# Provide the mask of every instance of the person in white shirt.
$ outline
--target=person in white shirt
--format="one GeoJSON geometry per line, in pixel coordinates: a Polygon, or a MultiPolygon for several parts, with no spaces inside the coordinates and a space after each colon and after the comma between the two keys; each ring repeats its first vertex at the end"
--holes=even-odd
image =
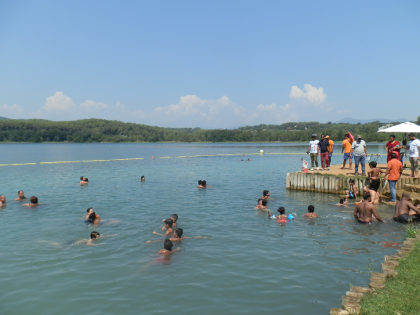
{"type": "Polygon", "coordinates": [[[316,134],[312,134],[312,139],[313,140],[309,141],[309,145],[306,153],[309,154],[310,154],[311,160],[311,170],[314,170],[314,166],[316,166],[318,170],[319,169],[318,160],[318,154],[319,148],[318,143],[319,145],[319,140],[315,139],[317,138],[317,135],[316,134]]]}
{"type": "Polygon", "coordinates": [[[409,133],[410,142],[408,146],[410,165],[411,163],[411,177],[418,178],[418,170],[420,147],[420,140],[416,138],[414,133],[409,133]]]}

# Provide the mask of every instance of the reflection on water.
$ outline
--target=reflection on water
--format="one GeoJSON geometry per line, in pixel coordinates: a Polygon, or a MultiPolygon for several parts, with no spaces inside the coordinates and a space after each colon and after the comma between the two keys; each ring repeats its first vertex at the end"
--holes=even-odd
{"type": "MultiPolygon", "coordinates": [[[[8,206],[0,212],[0,228],[2,232],[0,271],[1,280],[0,314],[75,314],[129,314],[165,312],[169,310],[176,313],[197,314],[232,313],[245,312],[263,314],[278,312],[287,314],[322,313],[337,305],[349,285],[368,285],[368,271],[379,270],[384,255],[394,254],[404,236],[404,228],[391,220],[393,208],[382,205],[378,212],[387,222],[361,226],[353,220],[351,205],[348,209],[336,208],[337,196],[333,195],[285,190],[285,174],[301,168],[300,155],[251,155],[263,148],[266,153],[304,152],[307,145],[249,144],[68,144],[2,145],[1,163],[145,157],[143,160],[5,167],[0,168],[3,193],[7,196],[8,206]],[[186,240],[174,246],[182,249],[168,258],[155,255],[162,247],[162,242],[147,244],[147,240],[154,239],[152,232],[160,229],[163,220],[173,213],[179,214],[179,225],[187,236],[208,235],[208,239],[186,240]],[[272,199],[267,205],[273,214],[279,206],[284,206],[287,213],[296,212],[295,220],[282,225],[253,209],[263,189],[270,189],[272,199]],[[26,196],[37,195],[43,205],[36,209],[26,209],[13,200],[19,189],[24,189],[26,196]],[[88,239],[92,230],[112,236],[98,241],[98,246],[70,246],[79,240],[88,239]],[[104,224],[88,227],[82,222],[87,207],[93,207],[100,215],[104,224]],[[176,158],[176,156],[230,153],[239,153],[251,158],[249,163],[240,162],[243,156],[232,156],[197,158],[176,158]],[[313,204],[320,218],[313,220],[302,218],[309,204],[313,204]],[[204,191],[196,188],[198,179],[206,179],[210,187],[204,191]],[[89,184],[81,187],[78,182],[81,175],[89,177],[89,184]],[[139,183],[140,175],[146,175],[147,183],[139,183]]],[[[382,146],[370,148],[370,152],[382,150],[382,146]]],[[[341,158],[337,155],[332,158],[337,164],[341,158]]]]}

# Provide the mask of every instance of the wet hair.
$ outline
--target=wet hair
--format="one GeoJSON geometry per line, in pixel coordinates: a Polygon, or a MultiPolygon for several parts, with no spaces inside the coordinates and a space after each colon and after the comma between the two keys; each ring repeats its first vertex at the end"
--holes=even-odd
{"type": "Polygon", "coordinates": [[[33,204],[37,204],[38,202],[38,198],[35,196],[31,196],[30,199],[30,203],[33,204]]]}
{"type": "Polygon", "coordinates": [[[349,184],[354,184],[354,182],[355,184],[354,179],[350,179],[349,182],[349,184]]]}
{"type": "Polygon", "coordinates": [[[86,212],[88,213],[90,210],[94,210],[92,209],[94,208],[91,207],[87,208],[86,212]]]}
{"type": "Polygon", "coordinates": [[[263,196],[267,196],[269,192],[269,190],[263,190],[263,196]]]}
{"type": "Polygon", "coordinates": [[[260,204],[258,203],[262,202],[262,198],[259,198],[257,203],[260,204]]]}
{"type": "Polygon", "coordinates": [[[398,156],[394,153],[391,153],[390,157],[392,158],[392,159],[397,157],[398,156]]]}
{"type": "Polygon", "coordinates": [[[375,161],[371,161],[370,163],[369,161],[369,166],[370,166],[374,168],[377,166],[377,162],[375,161]]]}
{"type": "Polygon", "coordinates": [[[141,179],[145,179],[145,176],[143,175],[142,174],[141,179]]]}
{"type": "Polygon", "coordinates": [[[96,213],[94,212],[90,214],[87,220],[88,222],[93,223],[95,221],[96,217],[96,213]]]}
{"type": "Polygon", "coordinates": [[[84,179],[83,175],[82,177],[81,175],[80,180],[83,181],[84,179]]]}
{"type": "Polygon", "coordinates": [[[207,185],[206,180],[202,180],[202,185],[205,186],[207,185]]]}
{"type": "Polygon", "coordinates": [[[95,239],[99,237],[100,235],[100,233],[95,231],[92,231],[90,235],[91,240],[92,239],[95,239]]]}
{"type": "Polygon", "coordinates": [[[284,207],[280,207],[276,210],[282,215],[285,214],[285,208],[284,207]]]}
{"type": "Polygon", "coordinates": [[[363,195],[363,199],[366,200],[367,200],[371,197],[370,194],[370,193],[365,192],[363,195]]]}
{"type": "Polygon", "coordinates": [[[176,214],[171,214],[170,216],[170,220],[171,218],[174,224],[178,219],[178,215],[176,214]]]}
{"type": "Polygon", "coordinates": [[[163,244],[164,249],[169,250],[167,251],[172,251],[173,243],[170,239],[165,239],[164,242],[164,246],[163,244]]]}
{"type": "Polygon", "coordinates": [[[165,225],[169,225],[167,226],[172,227],[173,223],[173,220],[171,219],[167,219],[164,221],[165,225]]]}
{"type": "Polygon", "coordinates": [[[23,190],[18,190],[18,194],[20,194],[20,192],[24,193],[23,190]]]}
{"type": "Polygon", "coordinates": [[[308,207],[308,211],[309,213],[313,213],[315,209],[313,205],[309,205],[308,207]]]}
{"type": "Polygon", "coordinates": [[[88,182],[89,181],[87,177],[84,177],[84,181],[88,182]]]}
{"type": "Polygon", "coordinates": [[[198,180],[198,185],[202,185],[203,180],[202,182],[202,180],[198,180]]]}
{"type": "Polygon", "coordinates": [[[183,234],[183,229],[181,228],[176,228],[175,231],[175,235],[179,238],[181,238],[183,234]]]}
{"type": "Polygon", "coordinates": [[[265,206],[267,205],[267,200],[262,200],[261,203],[264,207],[265,206]]]}
{"type": "Polygon", "coordinates": [[[344,204],[344,198],[341,198],[339,201],[340,204],[344,204]]]}

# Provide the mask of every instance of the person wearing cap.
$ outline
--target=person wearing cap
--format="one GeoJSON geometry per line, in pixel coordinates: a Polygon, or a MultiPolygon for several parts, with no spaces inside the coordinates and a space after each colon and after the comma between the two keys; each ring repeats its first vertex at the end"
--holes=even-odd
{"type": "Polygon", "coordinates": [[[329,142],[324,135],[321,135],[321,139],[318,144],[321,158],[321,164],[322,170],[329,170],[329,151],[328,153],[329,142]]]}
{"type": "Polygon", "coordinates": [[[397,155],[397,159],[401,161],[400,154],[401,145],[399,141],[395,140],[395,135],[391,134],[389,140],[386,145],[385,148],[387,152],[387,161],[388,163],[391,159],[391,153],[393,153],[393,152],[397,155]]]}
{"type": "Polygon", "coordinates": [[[359,164],[361,164],[362,170],[362,175],[364,176],[366,175],[365,170],[365,161],[367,154],[367,150],[365,141],[363,140],[362,139],[360,135],[357,135],[356,139],[358,139],[352,143],[351,147],[351,151],[354,157],[355,163],[355,173],[356,177],[358,174],[358,170],[359,164]]]}
{"type": "Polygon", "coordinates": [[[331,163],[332,156],[334,147],[334,142],[327,134],[326,138],[329,142],[328,150],[329,154],[328,159],[328,168],[330,167],[331,163]]]}
{"type": "Polygon", "coordinates": [[[314,170],[314,166],[316,166],[318,170],[319,169],[318,160],[318,156],[319,148],[318,146],[319,140],[316,139],[317,135],[316,134],[312,134],[311,138],[312,138],[310,142],[309,140],[309,145],[307,150],[306,153],[309,154],[310,154],[311,160],[311,170],[314,170]]]}
{"type": "Polygon", "coordinates": [[[416,138],[415,134],[410,132],[409,136],[410,140],[408,147],[409,153],[409,158],[411,166],[411,177],[418,178],[418,168],[420,156],[420,140],[416,138]]]}

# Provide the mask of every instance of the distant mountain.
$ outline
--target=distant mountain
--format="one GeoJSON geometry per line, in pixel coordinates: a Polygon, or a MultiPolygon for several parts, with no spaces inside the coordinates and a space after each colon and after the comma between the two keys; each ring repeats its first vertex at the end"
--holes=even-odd
{"type": "Polygon", "coordinates": [[[0,115],[0,120],[8,120],[10,118],[2,117],[0,115]]]}
{"type": "Polygon", "coordinates": [[[347,117],[335,122],[338,123],[342,123],[359,124],[357,123],[363,124],[380,121],[378,122],[383,123],[400,122],[404,122],[409,121],[411,120],[405,118],[391,119],[377,118],[379,119],[370,119],[366,120],[351,118],[347,117]]]}

